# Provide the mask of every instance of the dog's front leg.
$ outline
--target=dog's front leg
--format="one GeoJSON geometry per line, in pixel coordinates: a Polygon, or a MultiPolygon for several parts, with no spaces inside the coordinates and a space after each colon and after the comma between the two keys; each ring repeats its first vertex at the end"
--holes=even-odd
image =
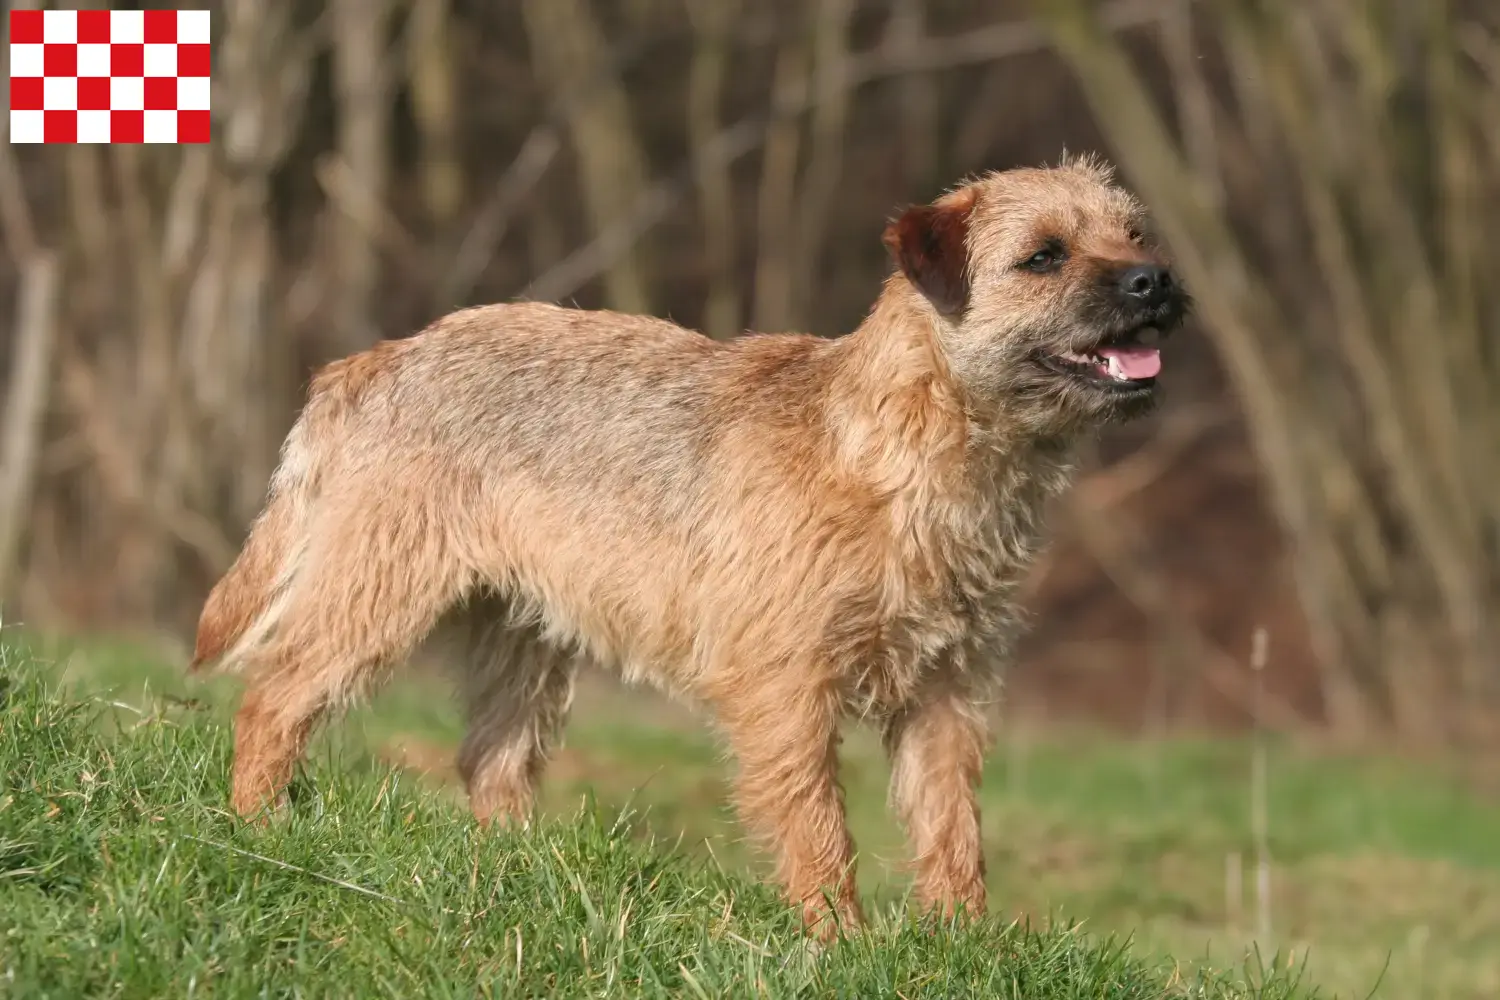
{"type": "Polygon", "coordinates": [[[742,822],[754,833],[771,844],[777,855],[777,876],[790,902],[802,906],[804,922],[813,933],[824,940],[859,928],[864,923],[854,884],[853,844],[847,829],[842,792],[837,779],[838,702],[831,692],[805,689],[789,691],[771,682],[752,694],[742,689],[718,700],[718,714],[738,762],[737,802],[742,822]]]}
{"type": "Polygon", "coordinates": [[[986,907],[985,870],[976,793],[987,739],[984,714],[963,692],[945,687],[928,693],[886,721],[885,742],[893,763],[891,799],[907,830],[916,871],[915,892],[919,904],[949,917],[962,908],[969,917],[981,915],[986,907]]]}

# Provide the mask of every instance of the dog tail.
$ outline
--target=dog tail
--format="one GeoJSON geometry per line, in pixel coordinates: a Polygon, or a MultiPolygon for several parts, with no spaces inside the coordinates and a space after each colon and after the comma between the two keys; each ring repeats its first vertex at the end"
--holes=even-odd
{"type": "Polygon", "coordinates": [[[232,566],[211,590],[200,616],[190,671],[197,672],[216,660],[226,673],[240,668],[248,653],[268,636],[280,619],[285,597],[306,551],[308,513],[311,506],[311,481],[295,428],[284,450],[283,459],[274,476],[266,506],[254,522],[247,541],[232,566]]]}
{"type": "Polygon", "coordinates": [[[311,537],[310,524],[322,477],[322,456],[328,452],[330,436],[338,433],[344,410],[339,392],[325,392],[343,381],[341,367],[335,362],[314,378],[309,400],[283,445],[280,462],[272,478],[267,500],[235,562],[211,590],[200,616],[190,671],[195,673],[216,662],[219,673],[240,670],[276,628],[286,609],[291,588],[306,561],[311,537]]]}

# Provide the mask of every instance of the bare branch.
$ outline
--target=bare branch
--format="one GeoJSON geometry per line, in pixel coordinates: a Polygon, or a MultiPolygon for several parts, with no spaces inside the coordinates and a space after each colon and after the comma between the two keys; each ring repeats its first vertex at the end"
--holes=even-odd
{"type": "MultiPolygon", "coordinates": [[[[602,233],[614,228],[646,184],[645,157],[639,145],[631,119],[629,102],[617,79],[596,88],[569,116],[567,126],[579,164],[583,199],[596,232],[602,233]]],[[[524,0],[522,10],[538,71],[551,81],[554,92],[562,92],[607,59],[608,44],[588,5],[579,0],[524,0]]],[[[650,292],[631,242],[608,260],[603,273],[610,306],[623,311],[641,313],[650,311],[650,292]]]]}
{"type": "Polygon", "coordinates": [[[43,429],[52,383],[52,362],[58,330],[59,265],[54,255],[38,250],[25,259],[15,327],[15,349],[4,414],[4,437],[0,452],[0,602],[9,596],[18,573],[21,545],[29,519],[43,429]]]}
{"type": "Polygon", "coordinates": [[[458,102],[453,61],[451,0],[415,0],[411,3],[408,36],[408,69],[415,118],[422,135],[421,185],[428,212],[439,225],[445,225],[452,220],[462,204],[464,192],[464,174],[457,154],[458,102]]]}
{"type": "Polygon", "coordinates": [[[809,127],[809,157],[801,191],[796,200],[798,216],[792,253],[791,315],[796,326],[806,326],[809,308],[821,277],[821,261],[831,209],[843,171],[844,135],[854,90],[842,84],[841,71],[847,59],[847,37],[854,9],[852,0],[818,0],[814,19],[813,42],[812,106],[809,127]]]}
{"type": "MultiPolygon", "coordinates": [[[[393,84],[387,63],[387,21],[390,11],[390,0],[331,0],[334,34],[334,65],[339,107],[339,155],[352,189],[363,205],[383,203],[389,173],[389,94],[393,84]]],[[[335,330],[344,351],[362,349],[380,337],[380,330],[373,314],[381,264],[364,221],[345,211],[338,214],[334,223],[334,269],[338,279],[333,304],[335,330]]]]}
{"type": "MultiPolygon", "coordinates": [[[[722,339],[738,333],[741,327],[740,301],[736,286],[733,188],[727,163],[698,163],[696,171],[703,222],[705,258],[709,287],[703,326],[707,335],[722,339]]],[[[706,148],[720,125],[720,105],[729,63],[731,30],[738,7],[738,0],[691,0],[688,8],[698,36],[688,82],[688,137],[695,154],[706,148]]]]}
{"type": "MultiPolygon", "coordinates": [[[[773,117],[764,129],[765,141],[757,203],[756,261],[753,325],[760,330],[782,330],[793,325],[793,272],[795,253],[796,178],[802,140],[801,112],[808,102],[807,66],[808,54],[800,30],[784,42],[778,54],[772,85],[773,117]]],[[[699,168],[712,162],[706,152],[699,151],[699,168]]]]}
{"type": "Polygon", "coordinates": [[[529,133],[520,150],[497,183],[491,196],[474,215],[470,228],[459,245],[436,299],[441,308],[453,308],[467,300],[516,214],[525,206],[528,197],[554,161],[562,146],[559,129],[550,122],[536,127],[529,133]]]}
{"type": "MultiPolygon", "coordinates": [[[[762,145],[772,123],[805,114],[817,97],[805,86],[790,89],[786,100],[764,115],[751,115],[722,130],[685,165],[667,179],[650,186],[620,220],[533,281],[519,294],[522,298],[545,301],[564,300],[603,271],[665,217],[691,189],[695,170],[732,162],[762,145]]],[[[1032,21],[1020,21],[945,38],[929,39],[919,45],[884,46],[848,59],[836,79],[846,89],[898,75],[982,63],[1048,48],[1047,35],[1032,21]]],[[[1104,24],[1118,30],[1155,24],[1158,16],[1154,0],[1112,0],[1099,15],[1104,24]]]]}

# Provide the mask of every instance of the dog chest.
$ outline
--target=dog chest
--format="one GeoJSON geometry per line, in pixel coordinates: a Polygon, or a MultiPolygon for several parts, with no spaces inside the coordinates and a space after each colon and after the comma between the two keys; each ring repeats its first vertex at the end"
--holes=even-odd
{"type": "Polygon", "coordinates": [[[1047,501],[1062,485],[1062,476],[1034,474],[1035,470],[1012,470],[1019,475],[997,477],[968,502],[929,506],[921,518],[894,519],[888,560],[862,604],[869,613],[864,619],[863,653],[852,692],[864,711],[907,701],[920,685],[942,671],[991,674],[1001,669],[1000,655],[1022,627],[1018,593],[1045,542],[1044,517],[1047,501]]]}
{"type": "Polygon", "coordinates": [[[1007,646],[1021,625],[1017,595],[1041,536],[1033,534],[999,545],[992,539],[938,547],[911,560],[892,564],[880,585],[850,604],[832,638],[847,650],[854,667],[850,675],[850,700],[861,714],[892,709],[911,700],[921,686],[944,672],[992,674],[1003,666],[991,651],[1007,646]]]}

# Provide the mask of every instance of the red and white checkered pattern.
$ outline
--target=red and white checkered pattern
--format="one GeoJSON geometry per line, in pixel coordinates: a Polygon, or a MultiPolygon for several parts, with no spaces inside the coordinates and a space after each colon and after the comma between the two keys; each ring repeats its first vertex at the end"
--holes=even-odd
{"type": "Polygon", "coordinates": [[[10,11],[10,142],[19,143],[207,143],[210,138],[210,13],[205,10],[184,11],[166,10],[133,11],[16,10],[10,11]]]}

